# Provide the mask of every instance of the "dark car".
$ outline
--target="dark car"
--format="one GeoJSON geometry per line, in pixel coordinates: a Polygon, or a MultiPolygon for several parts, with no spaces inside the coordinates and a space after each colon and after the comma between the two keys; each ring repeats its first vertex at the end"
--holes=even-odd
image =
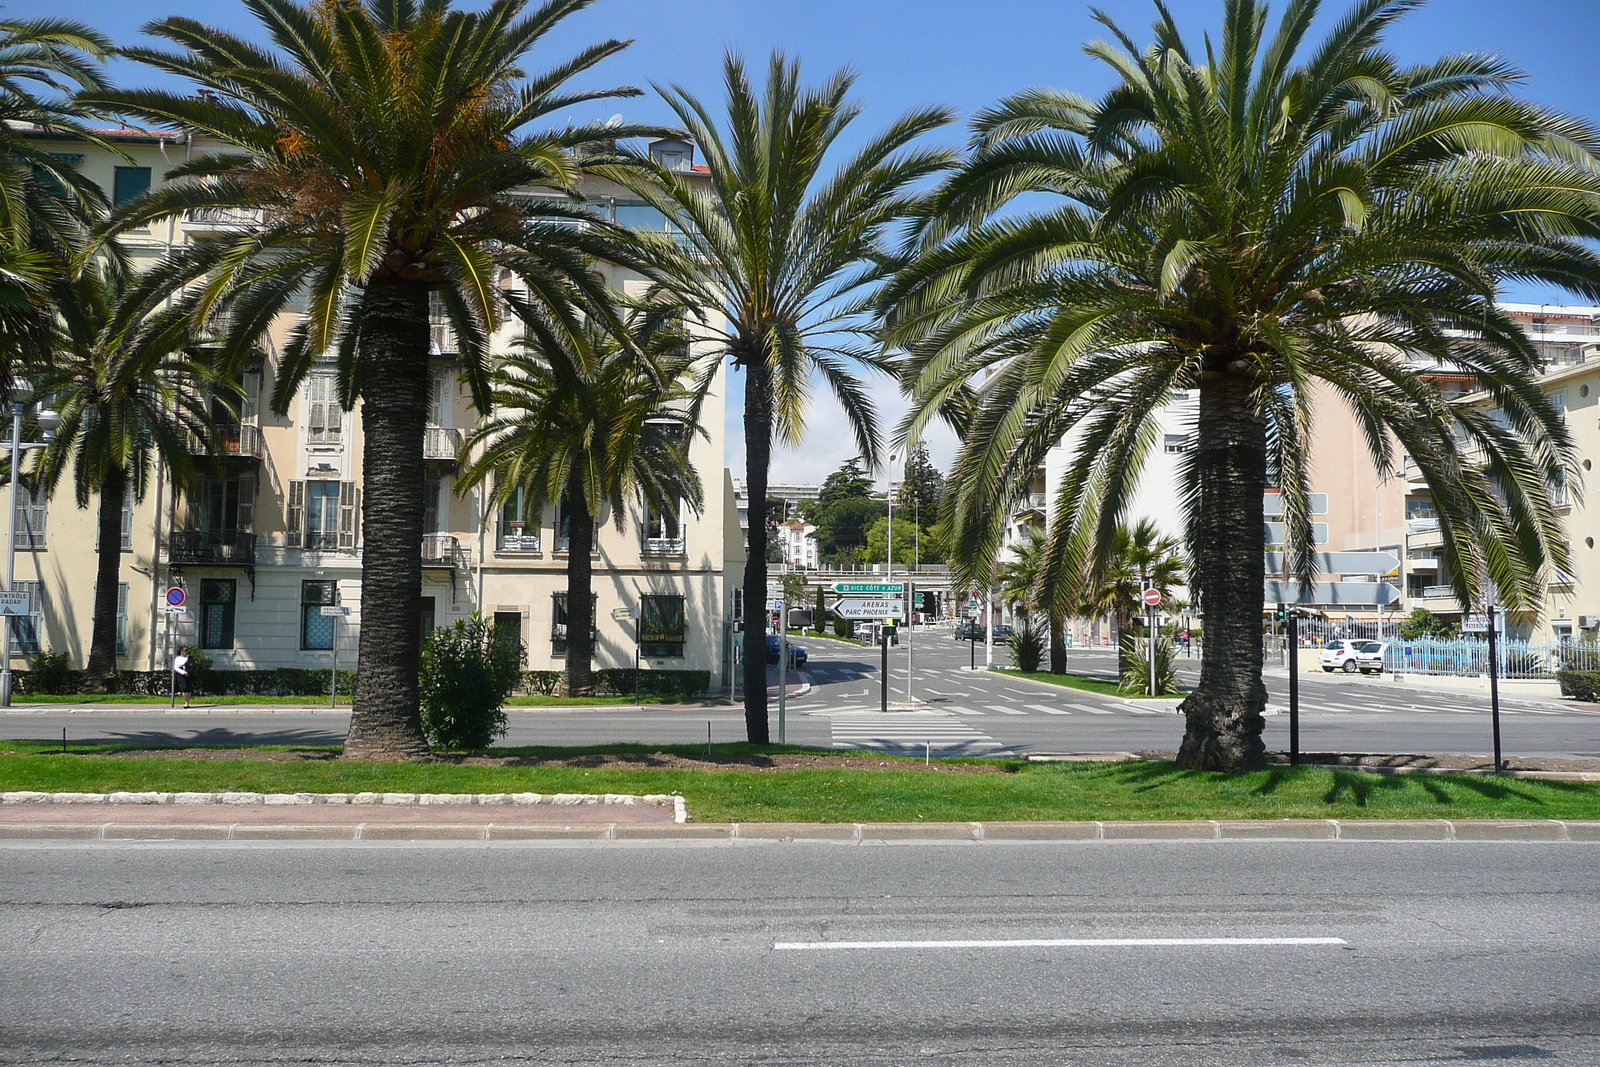
{"type": "Polygon", "coordinates": [[[993,631],[993,641],[998,644],[1009,644],[1015,635],[1015,632],[1012,626],[1002,624],[994,626],[993,631]]]}
{"type": "Polygon", "coordinates": [[[980,637],[982,632],[980,624],[972,620],[961,620],[956,626],[954,632],[954,639],[960,641],[975,641],[980,637]]]}
{"type": "MultiPolygon", "coordinates": [[[[792,668],[804,666],[808,660],[808,652],[802,647],[791,642],[787,644],[789,662],[788,666],[792,668]]],[[[766,661],[770,664],[775,664],[779,662],[780,652],[780,637],[776,634],[767,634],[766,639],[766,661]]]]}

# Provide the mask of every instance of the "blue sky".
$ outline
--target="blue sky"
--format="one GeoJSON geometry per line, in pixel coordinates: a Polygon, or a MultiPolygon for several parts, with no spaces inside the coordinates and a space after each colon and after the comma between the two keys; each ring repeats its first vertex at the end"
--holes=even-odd
{"type": "MultiPolygon", "coordinates": [[[[856,126],[863,136],[917,103],[944,103],[966,115],[1001,96],[1029,85],[1047,84],[1095,95],[1110,84],[1105,69],[1082,54],[1082,43],[1103,33],[1090,16],[1090,5],[1076,0],[602,0],[561,25],[529,65],[538,70],[607,35],[637,42],[579,84],[592,85],[679,83],[713,104],[720,99],[719,64],[725,49],[740,52],[755,63],[776,47],[800,57],[816,79],[846,64],[858,70],[857,95],[867,108],[856,126]]],[[[1523,96],[1592,119],[1600,118],[1600,78],[1595,77],[1595,52],[1600,43],[1600,0],[1433,0],[1399,21],[1388,36],[1391,49],[1405,61],[1422,61],[1450,51],[1498,51],[1527,73],[1523,96]]],[[[140,42],[139,26],[152,19],[179,14],[253,35],[251,16],[237,0],[13,0],[4,8],[9,17],[54,15],[85,20],[123,44],[140,42]]],[[[810,419],[812,432],[799,450],[774,456],[774,480],[817,481],[852,454],[842,419],[829,400],[820,397],[810,419]]],[[[623,113],[629,120],[670,122],[670,113],[653,97],[573,109],[575,122],[623,113]]],[[[1147,41],[1154,7],[1148,0],[1099,0],[1099,5],[1139,42],[1147,41]]],[[[1222,0],[1169,0],[1188,37],[1216,25],[1222,0]]],[[[743,470],[736,393],[729,405],[728,461],[743,470]]],[[[149,84],[160,78],[143,67],[118,63],[113,74],[123,85],[149,84]]],[[[1506,294],[1517,300],[1561,302],[1560,290],[1522,287],[1506,294]]],[[[1326,0],[1322,21],[1328,26],[1348,8],[1347,0],[1326,0]]],[[[934,441],[935,461],[946,466],[954,447],[951,440],[934,441]]],[[[894,415],[901,407],[887,385],[874,390],[894,415]]]]}

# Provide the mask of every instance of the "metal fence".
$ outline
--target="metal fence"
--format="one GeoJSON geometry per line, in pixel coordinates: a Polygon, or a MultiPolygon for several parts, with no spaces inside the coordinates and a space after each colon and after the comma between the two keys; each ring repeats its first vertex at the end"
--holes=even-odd
{"type": "MultiPolygon", "coordinates": [[[[1391,640],[1385,654],[1385,669],[1399,673],[1467,677],[1488,675],[1489,649],[1486,641],[1467,638],[1391,640]]],[[[1497,674],[1506,679],[1550,679],[1557,671],[1570,669],[1591,670],[1600,669],[1600,645],[1501,640],[1496,642],[1497,674]]]]}

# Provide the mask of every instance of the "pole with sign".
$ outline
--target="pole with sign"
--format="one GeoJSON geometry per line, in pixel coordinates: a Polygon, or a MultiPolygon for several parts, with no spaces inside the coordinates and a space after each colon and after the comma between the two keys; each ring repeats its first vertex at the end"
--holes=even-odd
{"type": "Polygon", "coordinates": [[[1289,682],[1288,686],[1289,702],[1290,761],[1291,766],[1298,766],[1299,762],[1298,669],[1298,613],[1290,612],[1286,617],[1289,646],[1289,682]]]}
{"type": "Polygon", "coordinates": [[[1161,592],[1155,588],[1148,588],[1143,591],[1142,597],[1147,609],[1149,633],[1149,695],[1153,697],[1157,696],[1157,677],[1156,673],[1157,653],[1157,609],[1162,597],[1161,592]]]}
{"type": "Polygon", "coordinates": [[[336,707],[337,681],[337,642],[339,633],[338,620],[351,614],[347,606],[325,605],[320,608],[320,615],[330,618],[330,648],[332,658],[330,672],[330,707],[336,707]]]}
{"type": "Polygon", "coordinates": [[[166,616],[166,645],[169,661],[169,707],[175,708],[175,656],[173,652],[172,633],[175,615],[186,613],[186,594],[184,589],[174,585],[166,590],[164,612],[166,616]]]}
{"type": "Polygon", "coordinates": [[[1494,757],[1494,768],[1497,774],[1503,769],[1500,724],[1500,713],[1498,693],[1498,665],[1496,631],[1496,608],[1492,601],[1487,606],[1488,669],[1490,686],[1494,757]]]}

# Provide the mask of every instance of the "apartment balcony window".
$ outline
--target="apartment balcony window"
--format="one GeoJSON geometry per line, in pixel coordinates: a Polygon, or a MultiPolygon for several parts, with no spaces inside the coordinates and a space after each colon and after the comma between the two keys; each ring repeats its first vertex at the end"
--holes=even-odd
{"type": "MultiPolygon", "coordinates": [[[[568,650],[568,595],[565,591],[552,594],[552,618],[551,647],[553,656],[564,657],[568,650]]],[[[590,634],[591,648],[596,635],[597,594],[591,594],[590,634]]]]}
{"type": "Polygon", "coordinates": [[[686,552],[681,512],[676,508],[663,508],[647,502],[644,508],[644,520],[642,524],[642,554],[646,556],[681,556],[686,552]]]}
{"type": "Polygon", "coordinates": [[[232,579],[203,579],[200,584],[200,644],[203,649],[220,649],[231,650],[234,646],[235,611],[237,598],[237,582],[232,579]]]}
{"type": "Polygon", "coordinates": [[[328,480],[290,481],[289,503],[286,526],[289,546],[315,550],[354,549],[357,545],[357,524],[360,490],[354,483],[328,480]]]}
{"type": "Polygon", "coordinates": [[[261,459],[262,453],[259,427],[246,424],[219,424],[213,437],[209,440],[198,435],[190,435],[190,447],[194,454],[217,458],[261,459]]]}
{"type": "Polygon", "coordinates": [[[541,532],[539,520],[529,518],[526,512],[523,489],[517,488],[502,504],[496,527],[496,551],[500,553],[535,553],[541,551],[541,532]]]}
{"type": "Polygon", "coordinates": [[[424,442],[424,460],[453,462],[457,460],[463,440],[462,430],[437,426],[430,426],[425,429],[424,442]]]}
{"type": "Polygon", "coordinates": [[[1181,454],[1190,451],[1191,445],[1191,436],[1186,434],[1165,434],[1163,449],[1165,453],[1174,454],[1181,454]]]}
{"type": "Polygon", "coordinates": [[[189,209],[183,216],[184,229],[207,231],[228,231],[252,227],[260,224],[264,219],[264,209],[233,206],[215,206],[189,209]]]}
{"type": "Polygon", "coordinates": [[[1449,585],[1429,585],[1422,588],[1422,596],[1426,599],[1439,599],[1454,598],[1455,594],[1454,587],[1449,585]]]}
{"type": "Polygon", "coordinates": [[[174,531],[168,537],[168,562],[174,565],[187,566],[254,566],[256,559],[256,536],[252,533],[235,529],[174,531]]]}
{"type": "Polygon", "coordinates": [[[686,631],[685,597],[681,595],[642,595],[638,631],[640,655],[652,658],[681,658],[684,654],[686,631]]]}

